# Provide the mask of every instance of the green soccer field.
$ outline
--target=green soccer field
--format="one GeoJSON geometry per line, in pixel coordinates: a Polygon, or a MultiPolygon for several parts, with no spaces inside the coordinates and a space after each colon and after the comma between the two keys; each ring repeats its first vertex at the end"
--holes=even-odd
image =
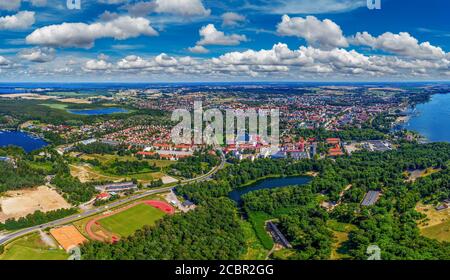
{"type": "Polygon", "coordinates": [[[164,212],[151,206],[144,204],[140,204],[131,208],[119,213],[109,217],[102,219],[98,221],[102,227],[109,231],[124,237],[128,236],[132,234],[137,230],[141,228],[146,225],[153,225],[157,221],[161,219],[165,214],[164,212]]]}

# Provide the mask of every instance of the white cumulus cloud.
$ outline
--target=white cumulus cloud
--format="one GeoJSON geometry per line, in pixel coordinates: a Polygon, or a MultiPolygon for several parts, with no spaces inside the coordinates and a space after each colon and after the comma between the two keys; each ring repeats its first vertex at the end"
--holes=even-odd
{"type": "Polygon", "coordinates": [[[307,16],[306,18],[298,17],[291,18],[287,15],[284,15],[281,22],[277,25],[277,31],[279,35],[286,36],[293,36],[305,39],[309,45],[326,49],[340,47],[347,47],[348,45],[347,39],[343,35],[343,33],[339,25],[328,19],[322,21],[313,16],[307,16]]]}
{"type": "Polygon", "coordinates": [[[155,10],[158,13],[164,13],[175,14],[185,16],[207,16],[211,14],[211,10],[205,8],[201,0],[155,0],[156,5],[155,10]]]}
{"type": "Polygon", "coordinates": [[[398,34],[394,34],[390,32],[387,32],[377,37],[374,37],[367,32],[358,32],[356,35],[350,38],[351,44],[368,46],[372,47],[370,48],[384,51],[402,56],[424,59],[440,59],[445,58],[446,54],[440,47],[436,47],[427,42],[419,43],[419,41],[406,32],[401,32],[398,34]]]}
{"type": "Polygon", "coordinates": [[[35,14],[34,12],[26,11],[21,11],[14,15],[0,17],[0,30],[21,30],[26,29],[32,26],[35,22],[35,14]]]}
{"type": "Polygon", "coordinates": [[[35,48],[29,49],[19,52],[18,56],[24,59],[32,62],[43,63],[48,62],[54,60],[55,56],[55,49],[46,47],[40,48],[39,47],[35,48]]]}
{"type": "Polygon", "coordinates": [[[201,40],[197,42],[197,45],[222,45],[229,46],[238,45],[242,42],[247,41],[246,35],[241,35],[235,34],[227,35],[223,32],[216,29],[213,23],[208,25],[204,26],[200,29],[199,33],[201,37],[201,40]]]}
{"type": "Polygon", "coordinates": [[[235,26],[246,21],[246,17],[243,15],[238,14],[233,12],[229,12],[222,14],[222,16],[221,17],[223,21],[222,26],[235,26]]]}
{"type": "Polygon", "coordinates": [[[85,63],[83,69],[86,71],[103,71],[110,70],[113,66],[112,64],[108,62],[104,59],[100,58],[101,59],[95,60],[96,59],[89,60],[85,63]]]}
{"type": "Polygon", "coordinates": [[[141,1],[128,4],[122,7],[125,9],[132,15],[139,16],[143,16],[147,15],[151,13],[166,14],[175,15],[185,17],[199,17],[210,16],[211,10],[205,8],[201,0],[155,0],[153,1],[141,1]]]}
{"type": "Polygon", "coordinates": [[[26,42],[30,44],[57,47],[73,47],[90,48],[94,46],[95,40],[103,38],[113,38],[117,40],[123,40],[137,37],[142,35],[149,36],[155,36],[159,33],[151,27],[149,20],[141,17],[137,18],[126,16],[122,16],[107,22],[99,22],[91,24],[79,23],[63,23],[59,25],[52,25],[43,27],[36,30],[26,37],[26,42]]]}
{"type": "Polygon", "coordinates": [[[204,47],[204,46],[197,45],[193,47],[189,47],[188,49],[190,52],[198,54],[202,54],[209,53],[209,50],[204,47]]]}

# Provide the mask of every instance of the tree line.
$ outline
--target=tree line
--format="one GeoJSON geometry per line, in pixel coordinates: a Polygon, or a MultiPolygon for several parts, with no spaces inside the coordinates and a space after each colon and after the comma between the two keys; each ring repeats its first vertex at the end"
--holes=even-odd
{"type": "Polygon", "coordinates": [[[44,213],[38,210],[32,214],[27,215],[26,217],[22,217],[18,219],[7,219],[4,223],[0,223],[0,230],[11,230],[9,231],[17,230],[43,224],[69,216],[74,214],[79,211],[75,208],[71,208],[67,209],[62,209],[51,211],[44,213]]]}

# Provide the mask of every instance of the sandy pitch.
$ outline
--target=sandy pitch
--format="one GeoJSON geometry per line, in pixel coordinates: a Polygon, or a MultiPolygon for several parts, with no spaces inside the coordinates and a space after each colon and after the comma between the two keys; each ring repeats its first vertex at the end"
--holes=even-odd
{"type": "Polygon", "coordinates": [[[60,245],[67,251],[71,250],[70,249],[86,242],[88,240],[72,225],[68,226],[65,226],[58,228],[51,229],[50,232],[51,234],[60,245]]]}
{"type": "Polygon", "coordinates": [[[0,214],[0,222],[4,222],[8,219],[12,218],[16,219],[33,213],[38,210],[45,212],[51,211],[63,208],[71,208],[70,204],[64,200],[64,198],[55,191],[46,186],[41,186],[37,188],[33,189],[13,191],[8,191],[5,196],[0,197],[0,205],[1,209],[0,214]]]}

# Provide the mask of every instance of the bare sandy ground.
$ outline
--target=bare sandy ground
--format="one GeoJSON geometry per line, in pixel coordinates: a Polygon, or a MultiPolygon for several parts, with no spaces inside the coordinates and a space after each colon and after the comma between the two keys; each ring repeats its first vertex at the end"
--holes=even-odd
{"type": "Polygon", "coordinates": [[[351,143],[346,145],[344,146],[346,147],[344,147],[347,153],[352,154],[352,153],[357,151],[361,149],[360,144],[358,143],[351,143]]]}
{"type": "Polygon", "coordinates": [[[161,178],[161,179],[164,185],[165,184],[166,184],[178,182],[178,180],[170,176],[165,176],[161,178]]]}
{"type": "Polygon", "coordinates": [[[91,104],[92,102],[88,100],[75,98],[66,98],[64,99],[58,99],[58,101],[65,103],[84,104],[91,104]]]}
{"type": "Polygon", "coordinates": [[[64,103],[85,104],[91,104],[92,102],[88,100],[84,99],[76,98],[60,98],[57,96],[47,95],[43,95],[32,93],[23,93],[19,94],[4,94],[0,95],[0,97],[7,98],[12,98],[12,99],[16,98],[28,100],[57,100],[64,103]]]}
{"type": "Polygon", "coordinates": [[[30,93],[25,93],[21,94],[2,94],[1,97],[6,98],[19,98],[23,99],[40,100],[46,100],[53,99],[56,97],[36,94],[30,93]]]}
{"type": "Polygon", "coordinates": [[[113,181],[118,181],[121,179],[119,178],[106,176],[95,172],[90,169],[89,165],[70,165],[70,171],[72,176],[77,178],[83,183],[102,180],[113,181]]]}
{"type": "Polygon", "coordinates": [[[36,188],[16,191],[10,191],[0,198],[0,205],[1,209],[0,214],[0,222],[4,222],[8,219],[12,218],[16,219],[33,213],[38,210],[45,212],[51,211],[64,208],[70,208],[71,206],[69,203],[65,201],[63,197],[55,191],[46,186],[41,186],[36,188]]]}

